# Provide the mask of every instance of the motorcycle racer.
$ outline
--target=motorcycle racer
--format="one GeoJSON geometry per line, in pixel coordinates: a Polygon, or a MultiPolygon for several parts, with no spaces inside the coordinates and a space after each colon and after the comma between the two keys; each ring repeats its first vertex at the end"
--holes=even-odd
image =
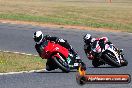
{"type": "MultiPolygon", "coordinates": [[[[69,43],[67,42],[68,41],[57,37],[51,37],[50,35],[46,35],[44,36],[42,32],[43,31],[37,31],[33,34],[33,38],[36,43],[35,48],[41,58],[42,56],[41,57],[43,50],[43,42],[47,40],[53,42],[57,43],[66,48],[73,54],[74,57],[75,55],[75,59],[80,58],[69,43]]],[[[55,69],[55,68],[52,61],[49,59],[48,58],[46,65],[46,70],[50,71],[51,70],[55,69]]]]}
{"type": "MultiPolygon", "coordinates": [[[[92,38],[91,34],[86,34],[83,38],[85,45],[84,46],[84,50],[87,56],[90,60],[96,59],[96,61],[98,61],[100,65],[105,64],[103,62],[99,62],[97,58],[99,57],[99,54],[96,54],[94,57],[91,49],[91,47],[96,47],[97,44],[99,44],[100,48],[99,47],[96,49],[100,49],[100,53],[105,47],[105,44],[110,44],[108,45],[112,44],[113,45],[109,40],[107,37],[96,38],[92,38]]],[[[121,59],[121,63],[123,67],[124,64],[124,60],[121,59]]],[[[98,52],[97,51],[97,53],[98,53],[98,52]]]]}

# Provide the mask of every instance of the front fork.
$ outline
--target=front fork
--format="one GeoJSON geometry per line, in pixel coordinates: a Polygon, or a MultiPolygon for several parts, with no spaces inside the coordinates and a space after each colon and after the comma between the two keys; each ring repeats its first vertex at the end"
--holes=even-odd
{"type": "Polygon", "coordinates": [[[119,55],[119,59],[122,60],[124,60],[123,56],[124,58],[124,56],[123,52],[122,54],[123,50],[124,49],[119,49],[114,46],[113,46],[116,50],[116,51],[119,55]]]}

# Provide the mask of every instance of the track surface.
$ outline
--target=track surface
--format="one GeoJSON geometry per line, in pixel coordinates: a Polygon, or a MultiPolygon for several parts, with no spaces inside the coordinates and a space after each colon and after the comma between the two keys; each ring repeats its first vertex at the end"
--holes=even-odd
{"type": "MultiPolygon", "coordinates": [[[[42,30],[44,34],[49,34],[53,36],[58,36],[62,38],[67,39],[73,47],[83,59],[87,65],[87,73],[94,74],[103,74],[101,73],[109,74],[113,74],[111,73],[118,74],[128,74],[132,75],[132,57],[131,51],[132,53],[132,34],[124,33],[110,33],[93,31],[89,31],[69,29],[61,29],[63,28],[55,29],[49,28],[36,26],[26,25],[20,25],[5,23],[0,23],[0,49],[3,50],[15,51],[22,52],[37,54],[34,48],[34,43],[32,38],[32,34],[37,30],[42,30]],[[98,37],[107,36],[117,47],[122,48],[124,49],[126,58],[127,59],[129,63],[127,67],[115,68],[113,68],[109,66],[102,66],[99,68],[93,68],[92,64],[91,66],[91,61],[87,60],[83,50],[83,43],[84,45],[82,38],[85,33],[91,33],[94,37],[98,37]]],[[[64,73],[63,74],[60,70],[56,70],[51,72],[29,73],[18,74],[8,75],[1,75],[0,78],[0,88],[132,88],[132,84],[131,83],[127,84],[87,84],[83,86],[78,85],[75,78],[76,76],[76,72],[64,73]]]]}

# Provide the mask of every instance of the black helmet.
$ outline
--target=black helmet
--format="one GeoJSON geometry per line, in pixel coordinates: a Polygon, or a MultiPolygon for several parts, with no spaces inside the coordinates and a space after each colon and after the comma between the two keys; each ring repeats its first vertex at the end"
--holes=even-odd
{"type": "Polygon", "coordinates": [[[91,34],[86,34],[83,38],[84,42],[86,43],[90,43],[92,38],[91,34]]]}

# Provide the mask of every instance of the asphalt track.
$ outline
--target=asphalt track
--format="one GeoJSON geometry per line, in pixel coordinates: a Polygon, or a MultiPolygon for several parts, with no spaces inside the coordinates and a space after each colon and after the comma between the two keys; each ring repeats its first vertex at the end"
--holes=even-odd
{"type": "MultiPolygon", "coordinates": [[[[44,34],[49,34],[53,36],[58,36],[62,38],[67,39],[73,47],[78,53],[83,60],[87,65],[87,73],[92,74],[128,74],[132,75],[132,57],[131,51],[132,53],[132,34],[124,33],[101,32],[93,31],[80,30],[76,29],[52,28],[35,26],[27,25],[23,25],[4,23],[0,23],[0,50],[16,51],[21,52],[36,54],[37,54],[34,48],[34,43],[32,37],[33,33],[37,30],[42,30],[44,34]],[[90,33],[95,37],[107,36],[117,47],[125,49],[124,50],[125,56],[129,63],[127,67],[115,68],[106,65],[98,68],[93,68],[92,64],[91,66],[91,61],[88,60],[85,55],[83,49],[83,43],[84,45],[82,38],[85,33],[90,33]]],[[[54,70],[56,71],[48,72],[28,73],[19,74],[5,75],[0,75],[0,88],[132,88],[132,83],[126,84],[88,84],[81,86],[76,83],[76,79],[75,78],[77,73],[73,71],[74,72],[67,73],[63,73],[59,70],[54,70]]]]}

